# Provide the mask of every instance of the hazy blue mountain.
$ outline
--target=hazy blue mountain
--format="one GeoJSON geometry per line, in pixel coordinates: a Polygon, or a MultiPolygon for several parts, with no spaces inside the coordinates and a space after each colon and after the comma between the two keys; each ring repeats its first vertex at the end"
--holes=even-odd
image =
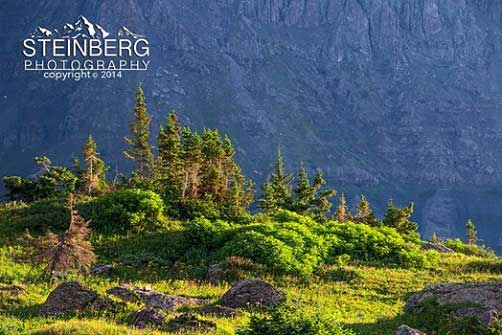
{"type": "Polygon", "coordinates": [[[365,191],[381,213],[390,197],[399,202],[416,201],[416,218],[426,236],[436,231],[440,236],[463,235],[465,221],[470,218],[479,225],[481,239],[502,251],[502,61],[502,1],[458,0],[133,0],[116,1],[104,0],[42,1],[19,0],[0,3],[0,72],[1,82],[0,135],[0,175],[21,171],[26,174],[35,172],[30,157],[42,153],[60,160],[77,153],[88,133],[93,132],[106,160],[120,169],[128,168],[121,155],[137,82],[142,79],[156,127],[170,109],[178,110],[183,121],[197,127],[217,127],[232,136],[238,148],[238,157],[248,176],[260,181],[271,166],[278,144],[294,169],[302,158],[311,169],[318,164],[326,173],[330,184],[350,195],[352,202],[359,192],[365,191]],[[121,79],[109,81],[53,82],[22,71],[21,40],[40,27],[52,29],[77,20],[81,15],[108,31],[115,32],[126,26],[136,33],[147,36],[151,44],[151,67],[147,74],[129,73],[121,79]]]}

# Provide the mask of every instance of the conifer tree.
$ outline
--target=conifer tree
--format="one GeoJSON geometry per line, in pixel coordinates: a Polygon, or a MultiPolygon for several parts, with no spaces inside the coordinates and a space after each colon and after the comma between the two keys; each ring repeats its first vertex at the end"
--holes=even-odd
{"type": "Polygon", "coordinates": [[[401,208],[394,206],[393,201],[389,200],[383,223],[387,226],[392,227],[396,229],[401,233],[405,234],[415,232],[419,226],[414,222],[410,221],[410,218],[413,213],[414,209],[414,204],[410,203],[405,207],[401,208]]]}
{"type": "Polygon", "coordinates": [[[268,214],[274,213],[278,208],[277,202],[275,198],[275,193],[273,188],[272,185],[269,180],[263,184],[262,187],[262,193],[260,198],[258,202],[258,205],[261,210],[268,214]]]}
{"type": "Polygon", "coordinates": [[[83,187],[84,193],[91,195],[96,193],[102,188],[105,176],[105,166],[103,162],[99,157],[99,153],[97,151],[97,146],[92,136],[90,134],[83,148],[83,159],[85,163],[85,169],[82,174],[83,187]]]}
{"type": "Polygon", "coordinates": [[[339,222],[342,223],[346,222],[350,214],[347,206],[346,199],[343,193],[342,194],[339,199],[339,203],[334,216],[334,219],[339,222]]]}
{"type": "Polygon", "coordinates": [[[167,123],[165,128],[161,126],[158,137],[158,157],[156,165],[156,176],[160,184],[160,192],[166,192],[172,198],[178,198],[181,194],[183,179],[183,165],[182,158],[181,135],[181,130],[178,123],[178,119],[175,113],[171,112],[168,117],[167,123]]]}
{"type": "Polygon", "coordinates": [[[134,110],[134,120],[130,125],[131,136],[125,138],[126,142],[130,145],[130,149],[124,152],[126,157],[135,161],[135,171],[141,179],[149,178],[151,176],[153,161],[152,147],[149,141],[150,135],[150,129],[151,117],[148,112],[142,87],[142,84],[140,83],[137,90],[136,97],[136,102],[134,110]]]}
{"type": "Polygon", "coordinates": [[[276,201],[278,207],[288,209],[286,208],[290,208],[292,200],[292,189],[291,182],[293,181],[293,177],[291,174],[284,172],[284,164],[282,155],[279,149],[277,155],[277,159],[275,165],[275,172],[270,176],[270,180],[271,186],[274,192],[274,197],[276,201]]]}
{"type": "Polygon", "coordinates": [[[351,219],[357,223],[361,223],[374,226],[380,224],[380,221],[376,217],[369,203],[369,202],[365,196],[361,194],[360,199],[356,207],[356,211],[355,215],[351,219]]]}
{"type": "Polygon", "coordinates": [[[182,148],[183,178],[181,196],[182,199],[187,198],[195,199],[199,197],[200,181],[200,172],[203,161],[202,146],[202,141],[199,134],[191,131],[187,126],[182,129],[182,148]]]}
{"type": "Polygon", "coordinates": [[[467,244],[472,245],[476,245],[478,241],[476,228],[474,224],[471,220],[468,220],[467,224],[466,225],[466,230],[467,244]]]}
{"type": "Polygon", "coordinates": [[[25,236],[21,241],[25,247],[25,253],[23,257],[25,260],[35,264],[46,264],[45,271],[52,279],[57,274],[62,274],[68,271],[82,269],[88,270],[94,262],[96,258],[91,245],[87,239],[90,233],[89,222],[83,219],[74,207],[73,194],[67,196],[67,208],[70,213],[70,222],[67,230],[59,234],[55,234],[50,231],[44,236],[34,237],[27,231],[25,236]]]}
{"type": "Polygon", "coordinates": [[[330,198],[336,195],[336,189],[329,189],[321,191],[322,186],[327,183],[326,182],[320,169],[318,169],[312,183],[312,193],[314,196],[311,207],[309,210],[314,218],[320,222],[324,222],[326,218],[326,214],[331,208],[332,204],[330,198]]]}
{"type": "Polygon", "coordinates": [[[295,211],[301,214],[306,212],[310,207],[313,200],[315,190],[310,184],[307,171],[303,162],[301,163],[298,175],[298,183],[294,189],[295,193],[295,198],[293,208],[295,211]]]}

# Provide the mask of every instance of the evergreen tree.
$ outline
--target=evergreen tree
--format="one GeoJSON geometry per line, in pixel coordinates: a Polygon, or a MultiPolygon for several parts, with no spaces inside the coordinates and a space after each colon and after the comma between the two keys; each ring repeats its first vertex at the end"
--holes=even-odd
{"type": "Polygon", "coordinates": [[[466,225],[466,230],[467,244],[472,245],[476,245],[478,241],[476,228],[474,224],[471,220],[468,220],[467,224],[466,225]]]}
{"type": "Polygon", "coordinates": [[[130,145],[130,149],[124,152],[126,157],[135,161],[135,171],[141,179],[149,178],[151,176],[153,161],[152,147],[149,141],[151,117],[148,113],[141,82],[137,88],[136,98],[136,102],[134,110],[134,120],[130,125],[131,136],[125,138],[126,142],[130,145]]]}
{"type": "Polygon", "coordinates": [[[357,223],[361,223],[374,226],[380,224],[373,211],[370,206],[369,202],[365,196],[361,194],[359,202],[356,207],[356,214],[352,218],[353,221],[357,223]]]}
{"type": "Polygon", "coordinates": [[[52,279],[57,274],[63,274],[71,270],[77,270],[82,268],[86,270],[93,264],[96,258],[91,245],[87,239],[90,233],[89,222],[83,219],[74,207],[73,202],[73,195],[68,196],[68,202],[67,207],[70,213],[70,222],[67,230],[59,234],[55,234],[50,231],[44,236],[34,237],[27,231],[25,236],[21,241],[25,248],[25,254],[22,256],[25,260],[35,264],[46,264],[45,271],[52,279]]]}
{"type": "Polygon", "coordinates": [[[292,189],[291,182],[293,181],[293,177],[291,174],[284,172],[284,164],[282,155],[279,149],[277,155],[277,159],[275,165],[275,171],[270,177],[270,182],[274,193],[274,197],[279,208],[284,208],[286,209],[291,207],[292,197],[292,189]]]}
{"type": "Polygon", "coordinates": [[[301,163],[298,175],[298,183],[294,189],[295,193],[295,198],[293,208],[298,213],[302,214],[309,210],[314,197],[315,190],[310,184],[309,178],[303,162],[301,163]]]}
{"type": "Polygon", "coordinates": [[[105,175],[105,165],[99,157],[99,153],[97,151],[97,145],[90,134],[83,148],[83,159],[85,163],[85,169],[82,174],[83,191],[87,194],[91,195],[96,193],[101,190],[106,182],[105,175]]]}
{"type": "Polygon", "coordinates": [[[414,204],[410,203],[405,207],[401,208],[394,206],[393,201],[389,200],[383,223],[387,226],[392,227],[396,229],[401,233],[405,234],[415,232],[419,226],[414,222],[410,221],[410,218],[413,213],[414,209],[414,204]]]}
{"type": "Polygon", "coordinates": [[[160,191],[167,194],[169,198],[180,198],[183,182],[183,166],[182,157],[181,134],[181,130],[179,126],[177,117],[175,113],[171,112],[168,117],[166,126],[160,128],[158,139],[158,157],[156,167],[156,172],[160,191]]]}
{"type": "Polygon", "coordinates": [[[339,199],[339,203],[334,216],[333,218],[337,221],[341,223],[345,223],[350,215],[347,205],[345,196],[342,194],[339,199]]]}
{"type": "Polygon", "coordinates": [[[261,210],[268,214],[274,213],[278,208],[277,202],[275,198],[275,194],[274,190],[269,180],[262,185],[262,193],[260,198],[258,202],[258,205],[261,210]]]}
{"type": "Polygon", "coordinates": [[[181,197],[182,199],[186,198],[195,199],[199,197],[200,181],[200,170],[203,162],[202,145],[202,141],[199,134],[191,131],[187,126],[182,129],[182,152],[183,176],[181,197]]]}
{"type": "Polygon", "coordinates": [[[318,169],[312,183],[312,189],[313,199],[309,211],[313,217],[315,219],[320,222],[324,222],[326,219],[326,214],[331,208],[332,204],[330,198],[336,195],[336,189],[329,189],[322,191],[321,190],[322,187],[326,182],[320,169],[318,169]]]}

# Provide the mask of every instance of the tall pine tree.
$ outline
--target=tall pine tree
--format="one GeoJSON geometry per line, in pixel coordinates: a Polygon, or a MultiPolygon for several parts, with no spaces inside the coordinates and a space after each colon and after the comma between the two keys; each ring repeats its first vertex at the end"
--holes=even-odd
{"type": "Polygon", "coordinates": [[[141,179],[145,179],[151,177],[153,161],[152,147],[149,141],[150,135],[150,129],[151,117],[148,112],[142,87],[142,84],[140,83],[137,90],[136,97],[136,102],[134,110],[134,120],[130,125],[131,136],[125,138],[126,142],[130,145],[130,149],[124,152],[126,157],[135,161],[135,171],[141,179]]]}
{"type": "Polygon", "coordinates": [[[82,172],[82,191],[89,195],[95,194],[103,189],[106,183],[105,174],[106,170],[105,165],[99,157],[99,153],[97,151],[97,146],[92,136],[93,135],[89,135],[87,140],[83,148],[82,156],[85,164],[85,168],[82,172]]]}
{"type": "Polygon", "coordinates": [[[277,159],[275,165],[275,171],[270,177],[270,183],[274,193],[274,197],[276,201],[278,207],[287,209],[291,207],[292,199],[292,189],[291,182],[293,181],[293,177],[291,173],[286,173],[284,169],[284,164],[283,157],[279,149],[277,155],[277,159]]]}
{"type": "Polygon", "coordinates": [[[166,127],[160,127],[157,143],[158,151],[158,156],[155,168],[159,191],[166,194],[169,198],[180,198],[183,182],[183,173],[182,151],[181,140],[181,131],[176,114],[172,111],[168,116],[166,127]]]}
{"type": "Polygon", "coordinates": [[[339,199],[339,203],[333,218],[340,223],[345,223],[350,215],[347,205],[346,200],[346,199],[343,193],[342,194],[339,199]]]}

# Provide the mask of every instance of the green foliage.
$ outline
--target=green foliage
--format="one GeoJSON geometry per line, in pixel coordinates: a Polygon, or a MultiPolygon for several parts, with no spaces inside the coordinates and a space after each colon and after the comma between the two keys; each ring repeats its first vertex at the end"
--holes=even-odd
{"type": "Polygon", "coordinates": [[[420,251],[419,244],[412,241],[407,241],[396,229],[388,227],[373,227],[365,225],[355,224],[350,222],[342,224],[330,222],[327,226],[319,228],[319,233],[324,235],[329,245],[329,253],[330,259],[334,260],[338,255],[345,254],[349,255],[353,258],[368,261],[394,264],[406,267],[423,268],[432,266],[437,260],[437,253],[420,251]]]}
{"type": "Polygon", "coordinates": [[[94,229],[104,232],[137,231],[152,230],[159,226],[167,220],[164,215],[165,207],[163,201],[159,195],[151,191],[147,191],[138,189],[122,189],[115,192],[103,195],[90,202],[82,211],[83,215],[91,220],[94,229]]]}
{"type": "Polygon", "coordinates": [[[239,335],[329,335],[347,335],[354,333],[345,329],[337,322],[329,317],[309,311],[304,307],[298,304],[286,303],[278,306],[270,310],[269,313],[252,315],[249,325],[236,333],[239,335]]]}
{"type": "Polygon", "coordinates": [[[94,195],[101,193],[107,189],[108,187],[105,175],[107,168],[97,151],[97,146],[92,136],[90,134],[83,148],[82,153],[83,160],[85,164],[85,168],[82,171],[78,159],[74,159],[74,169],[76,170],[79,177],[78,186],[79,191],[85,194],[94,195]]]}
{"type": "Polygon", "coordinates": [[[414,209],[414,203],[409,203],[406,207],[400,208],[395,206],[392,200],[389,200],[387,208],[383,222],[386,226],[394,228],[401,233],[406,234],[412,233],[417,230],[418,226],[415,222],[410,221],[410,218],[413,213],[414,209]]]}
{"type": "Polygon", "coordinates": [[[186,245],[197,246],[204,248],[208,250],[213,250],[221,246],[223,237],[233,225],[221,220],[211,221],[205,218],[197,218],[197,219],[190,221],[185,224],[184,239],[186,245]]]}
{"type": "Polygon", "coordinates": [[[444,243],[447,247],[457,252],[467,255],[477,256],[484,257],[494,257],[494,252],[485,248],[485,247],[474,244],[466,244],[458,238],[454,239],[447,239],[444,243]]]}
{"type": "Polygon", "coordinates": [[[8,191],[6,197],[10,200],[15,200],[32,201],[67,195],[75,191],[76,183],[78,178],[67,168],[58,166],[52,166],[50,160],[46,157],[34,157],[36,163],[41,165],[43,172],[33,179],[24,178],[17,176],[8,176],[3,178],[3,183],[8,191]]]}

